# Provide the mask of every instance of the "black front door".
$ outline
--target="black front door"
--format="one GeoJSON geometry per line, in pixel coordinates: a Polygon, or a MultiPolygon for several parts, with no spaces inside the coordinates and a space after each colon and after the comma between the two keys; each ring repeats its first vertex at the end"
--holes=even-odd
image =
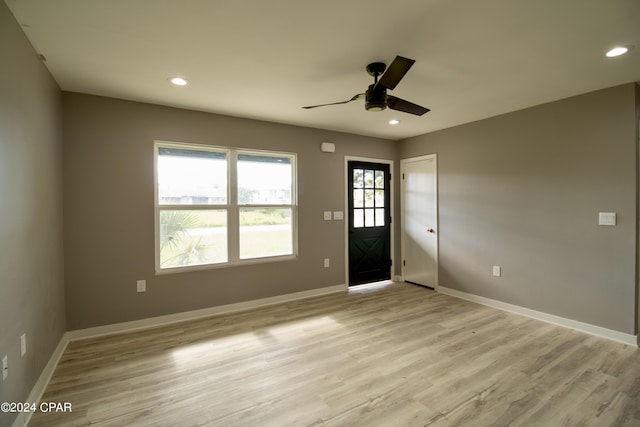
{"type": "Polygon", "coordinates": [[[348,165],[349,253],[349,286],[353,285],[390,279],[391,275],[390,235],[390,190],[390,178],[389,165],[357,161],[349,161],[348,165]]]}

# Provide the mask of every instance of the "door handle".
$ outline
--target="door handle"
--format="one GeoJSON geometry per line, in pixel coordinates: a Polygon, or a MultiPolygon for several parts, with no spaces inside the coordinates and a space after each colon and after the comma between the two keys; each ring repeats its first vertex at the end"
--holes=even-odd
{"type": "Polygon", "coordinates": [[[426,230],[430,233],[435,233],[435,230],[432,228],[430,228],[426,230]]]}

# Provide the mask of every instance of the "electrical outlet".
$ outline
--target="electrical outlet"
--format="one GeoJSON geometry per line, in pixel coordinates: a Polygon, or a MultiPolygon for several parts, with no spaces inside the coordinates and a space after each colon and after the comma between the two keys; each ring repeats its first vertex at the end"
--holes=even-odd
{"type": "Polygon", "coordinates": [[[3,381],[7,378],[8,374],[8,357],[6,356],[4,356],[2,360],[2,377],[3,381]]]}
{"type": "Polygon", "coordinates": [[[330,260],[329,258],[325,258],[324,261],[324,267],[327,268],[330,266],[330,260]]]}
{"type": "Polygon", "coordinates": [[[501,267],[499,266],[493,266],[493,276],[497,277],[501,277],[501,267]]]}
{"type": "Polygon", "coordinates": [[[22,357],[25,355],[27,350],[26,345],[26,333],[23,333],[20,338],[20,342],[21,356],[22,357]]]}
{"type": "Polygon", "coordinates": [[[137,280],[137,293],[146,292],[146,281],[144,280],[137,280]]]}

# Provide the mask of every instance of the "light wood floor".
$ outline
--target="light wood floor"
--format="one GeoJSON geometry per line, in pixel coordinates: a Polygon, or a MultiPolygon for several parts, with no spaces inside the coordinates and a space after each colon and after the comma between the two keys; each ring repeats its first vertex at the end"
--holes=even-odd
{"type": "Polygon", "coordinates": [[[73,403],[72,413],[34,414],[30,426],[322,426],[640,426],[640,350],[556,326],[461,300],[408,284],[398,283],[266,307],[136,332],[70,342],[42,400],[73,403]]]}

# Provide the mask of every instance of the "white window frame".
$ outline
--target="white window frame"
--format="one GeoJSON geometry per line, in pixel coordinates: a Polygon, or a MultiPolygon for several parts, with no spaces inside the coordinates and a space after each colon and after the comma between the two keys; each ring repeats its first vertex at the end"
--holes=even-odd
{"type": "Polygon", "coordinates": [[[194,144],[167,141],[154,141],[154,226],[155,270],[158,275],[229,267],[292,260],[298,257],[298,219],[297,186],[297,153],[287,152],[194,144]],[[159,204],[158,183],[158,157],[160,148],[176,148],[180,149],[216,152],[225,152],[227,159],[227,203],[218,205],[191,205],[181,204],[175,205],[159,204]],[[166,267],[160,268],[160,211],[165,210],[218,210],[224,208],[227,212],[227,261],[225,262],[187,266],[166,267]],[[275,157],[288,157],[291,161],[291,204],[238,204],[237,169],[238,155],[253,155],[275,157]],[[291,221],[292,231],[292,254],[240,259],[240,234],[239,213],[241,208],[280,208],[291,209],[292,215],[291,221]]]}

